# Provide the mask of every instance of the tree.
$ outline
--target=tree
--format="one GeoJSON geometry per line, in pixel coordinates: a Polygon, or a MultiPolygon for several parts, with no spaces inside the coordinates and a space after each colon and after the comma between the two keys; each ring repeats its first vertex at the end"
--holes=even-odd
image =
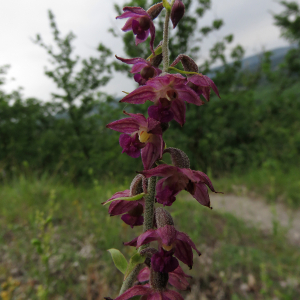
{"type": "Polygon", "coordinates": [[[89,129],[85,125],[84,119],[90,114],[92,114],[100,99],[105,100],[106,94],[99,92],[99,88],[107,84],[111,77],[109,76],[110,70],[106,60],[111,55],[111,51],[102,44],[98,45],[99,57],[90,57],[87,59],[82,59],[78,56],[74,56],[73,52],[74,48],[71,42],[75,39],[75,35],[71,32],[62,38],[59,30],[58,30],[53,13],[50,10],[48,13],[56,50],[52,45],[46,45],[38,33],[34,42],[44,48],[50,56],[53,69],[46,69],[45,74],[54,81],[61,93],[52,93],[53,99],[59,101],[60,105],[60,114],[67,113],[67,117],[71,119],[73,131],[76,135],[77,141],[80,145],[86,161],[90,159],[91,151],[91,147],[88,142],[86,135],[89,129]]]}

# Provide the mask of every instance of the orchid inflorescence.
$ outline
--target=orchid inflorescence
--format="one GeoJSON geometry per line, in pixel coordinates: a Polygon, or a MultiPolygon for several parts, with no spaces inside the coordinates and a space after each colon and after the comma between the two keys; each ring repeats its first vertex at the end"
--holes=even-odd
{"type": "Polygon", "coordinates": [[[115,248],[112,255],[119,258],[114,260],[117,267],[124,270],[125,277],[119,296],[114,300],[124,300],[139,296],[144,300],[172,300],[183,299],[179,293],[166,287],[168,283],[181,291],[190,289],[187,277],[179,265],[180,261],[192,268],[193,264],[193,249],[200,255],[199,251],[194,243],[187,234],[176,229],[171,215],[164,207],[171,206],[175,201],[178,193],[183,190],[187,191],[202,205],[210,207],[208,188],[212,191],[216,192],[208,176],[203,172],[191,170],[188,156],[181,149],[166,147],[162,136],[169,127],[169,122],[174,120],[183,126],[185,122],[186,102],[199,106],[205,103],[200,97],[209,102],[211,89],[219,96],[218,90],[213,81],[208,77],[199,73],[197,64],[187,55],[181,54],[169,65],[168,35],[170,18],[174,29],[183,16],[185,8],[182,0],[174,0],[170,3],[165,0],[154,5],[146,11],[139,7],[123,7],[123,14],[116,19],[128,18],[122,31],[132,30],[136,38],[136,44],[146,41],[150,33],[150,49],[152,53],[148,59],[138,58],[127,59],[116,56],[122,62],[133,65],[131,70],[139,87],[124,97],[120,102],[136,104],[143,104],[148,100],[154,103],[148,109],[148,118],[139,113],[136,114],[125,112],[126,118],[109,123],[106,127],[122,133],[118,139],[123,152],[134,158],[141,156],[144,169],[134,178],[129,189],[116,193],[103,204],[110,204],[109,211],[110,216],[121,215],[121,220],[132,227],[143,225],[143,233],[131,241],[123,244],[136,247],[137,252],[125,267],[120,265],[125,258],[115,248]],[[163,10],[165,10],[164,39],[154,49],[155,29],[153,21],[163,10]],[[162,156],[169,153],[172,161],[172,166],[162,162],[162,156]],[[150,247],[150,243],[156,241],[158,245],[158,249],[150,247]],[[178,63],[182,64],[184,71],[174,68],[178,63]],[[156,207],[154,203],[161,203],[163,207],[156,207]],[[163,61],[163,69],[158,68],[163,61]],[[157,181],[158,176],[163,178],[157,181]]]}

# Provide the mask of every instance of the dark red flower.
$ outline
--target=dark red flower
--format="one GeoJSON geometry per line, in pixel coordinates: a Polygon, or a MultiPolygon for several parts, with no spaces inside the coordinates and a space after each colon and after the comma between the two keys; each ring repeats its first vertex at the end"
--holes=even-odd
{"type": "MultiPolygon", "coordinates": [[[[116,200],[114,201],[110,204],[108,212],[109,212],[110,216],[122,215],[121,219],[128,225],[132,226],[131,227],[143,225],[144,220],[142,215],[143,213],[145,203],[144,198],[139,199],[141,200],[132,201],[120,200],[116,200]]],[[[124,197],[130,197],[132,196],[129,189],[124,191],[115,193],[112,197],[103,203],[102,204],[104,205],[114,199],[124,197]]]]}
{"type": "Polygon", "coordinates": [[[210,99],[210,93],[211,89],[216,93],[219,98],[220,98],[220,96],[217,88],[214,82],[208,76],[200,74],[196,74],[187,78],[188,83],[186,84],[193,89],[199,96],[202,95],[208,102],[210,99]]]}
{"type": "Polygon", "coordinates": [[[175,120],[182,126],[185,122],[185,112],[186,110],[185,101],[199,106],[203,104],[196,92],[192,89],[186,85],[186,78],[179,74],[168,74],[156,77],[147,81],[145,86],[141,86],[123,98],[120,102],[123,102],[137,104],[142,104],[149,100],[154,102],[154,105],[159,105],[161,98],[165,99],[170,102],[169,109],[173,114],[175,120]]]}
{"type": "Polygon", "coordinates": [[[132,30],[134,34],[136,37],[136,46],[140,43],[145,41],[149,35],[149,33],[151,34],[150,47],[152,52],[154,52],[153,48],[155,36],[155,28],[152,20],[150,16],[143,8],[139,7],[124,7],[123,9],[124,13],[116,18],[118,19],[129,18],[126,22],[122,29],[125,32],[131,30],[132,30]]]}
{"type": "Polygon", "coordinates": [[[116,56],[116,58],[123,62],[127,64],[133,64],[133,66],[131,70],[131,73],[135,74],[134,77],[135,81],[139,83],[139,85],[145,85],[148,80],[157,76],[163,72],[158,68],[153,66],[150,61],[146,60],[142,58],[138,58],[126,59],[116,56]]]}
{"type": "Polygon", "coordinates": [[[193,264],[193,255],[192,248],[200,255],[202,254],[198,250],[195,245],[189,237],[189,236],[182,232],[177,231],[173,225],[166,225],[155,230],[151,229],[145,232],[130,242],[123,244],[125,245],[136,246],[136,249],[142,245],[147,244],[153,241],[158,241],[160,247],[164,249],[165,251],[169,251],[173,250],[176,257],[191,268],[193,264]]]}
{"type": "Polygon", "coordinates": [[[123,112],[130,117],[126,118],[109,123],[106,127],[116,131],[124,133],[124,135],[121,135],[119,140],[120,144],[123,149],[123,152],[125,152],[129,155],[135,158],[139,156],[139,152],[141,148],[142,161],[145,169],[151,168],[155,161],[161,158],[164,146],[164,143],[162,137],[162,130],[160,124],[157,120],[150,118],[146,119],[142,114],[134,114],[123,112]]]}
{"type": "Polygon", "coordinates": [[[165,177],[157,182],[156,189],[157,192],[156,197],[156,201],[164,205],[169,206],[176,200],[176,196],[179,192],[183,190],[187,190],[199,203],[205,206],[210,207],[210,200],[207,185],[211,191],[216,192],[208,176],[204,173],[199,171],[195,171],[188,168],[181,168],[164,164],[150,170],[146,170],[141,172],[147,179],[152,176],[156,176],[165,177]]]}

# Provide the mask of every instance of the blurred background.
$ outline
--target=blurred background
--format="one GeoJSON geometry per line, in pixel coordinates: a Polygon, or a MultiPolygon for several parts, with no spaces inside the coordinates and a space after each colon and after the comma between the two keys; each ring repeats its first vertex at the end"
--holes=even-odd
{"type": "MultiPolygon", "coordinates": [[[[101,299],[105,296],[116,297],[123,275],[116,270],[106,250],[110,248],[120,248],[128,259],[133,253],[133,249],[123,248],[121,241],[128,241],[140,233],[140,228],[132,230],[124,226],[118,217],[110,218],[101,203],[115,193],[129,188],[131,180],[142,167],[141,161],[121,153],[118,133],[105,128],[107,123],[123,117],[122,110],[147,113],[148,104],[136,106],[117,102],[125,95],[121,91],[132,92],[137,86],[130,73],[130,66],[118,62],[114,57],[149,57],[149,40],[136,47],[132,32],[124,33],[120,30],[125,20],[115,20],[125,6],[140,6],[147,9],[156,2],[150,0],[116,1],[82,0],[72,1],[13,1],[3,3],[1,21],[0,100],[0,296],[3,300],[16,299],[101,299]]],[[[297,300],[300,294],[300,195],[300,1],[259,1],[183,0],[187,11],[176,29],[171,31],[170,44],[171,62],[181,53],[189,55],[197,62],[200,72],[212,78],[219,89],[221,100],[212,94],[211,100],[200,107],[187,105],[186,123],[182,128],[174,121],[163,138],[168,146],[182,149],[189,155],[192,169],[204,171],[212,179],[216,190],[224,192],[224,196],[211,195],[213,211],[201,207],[183,191],[170,209],[180,229],[192,238],[202,253],[201,258],[195,257],[195,267],[190,271],[192,292],[183,292],[185,299],[193,300],[228,299],[248,299],[297,300]]],[[[156,26],[155,46],[162,40],[163,13],[154,22],[156,26]]]]}

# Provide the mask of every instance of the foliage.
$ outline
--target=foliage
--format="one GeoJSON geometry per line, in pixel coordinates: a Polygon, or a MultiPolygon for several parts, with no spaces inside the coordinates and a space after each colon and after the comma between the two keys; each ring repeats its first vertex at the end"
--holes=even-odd
{"type": "MultiPolygon", "coordinates": [[[[0,267],[1,293],[8,292],[17,299],[40,299],[37,294],[42,295],[48,292],[48,298],[96,299],[116,292],[122,280],[122,274],[112,266],[110,255],[106,250],[113,244],[117,245],[134,237],[137,231],[133,232],[124,226],[119,226],[120,219],[108,217],[101,204],[114,192],[128,188],[129,183],[119,185],[115,180],[103,181],[88,188],[73,186],[69,184],[62,184],[60,178],[53,178],[45,174],[39,180],[34,176],[21,176],[2,186],[0,192],[0,267]],[[41,276],[45,270],[45,266],[31,241],[43,232],[42,239],[47,239],[49,231],[38,231],[37,211],[45,217],[52,213],[51,225],[54,233],[50,240],[52,254],[49,260],[48,286],[43,284],[46,278],[41,276]]],[[[217,291],[228,292],[231,298],[235,293],[239,299],[253,298],[253,293],[264,293],[263,298],[271,298],[280,295],[285,295],[282,299],[295,300],[299,294],[299,252],[295,247],[288,244],[282,234],[274,236],[263,233],[228,214],[221,214],[213,210],[207,219],[207,208],[200,209],[196,200],[186,200],[186,193],[182,192],[171,210],[172,216],[180,215],[176,223],[180,230],[190,231],[192,239],[198,240],[197,246],[201,246],[202,256],[196,261],[192,271],[192,284],[199,285],[203,294],[216,296],[217,291]],[[247,287],[249,273],[255,277],[255,286],[244,292],[239,287],[244,283],[247,287]],[[181,212],[187,209],[191,212],[187,216],[181,212]]],[[[132,256],[135,250],[131,247],[126,247],[124,253],[126,257],[132,256]]],[[[192,293],[198,292],[193,289],[192,293]]]]}

